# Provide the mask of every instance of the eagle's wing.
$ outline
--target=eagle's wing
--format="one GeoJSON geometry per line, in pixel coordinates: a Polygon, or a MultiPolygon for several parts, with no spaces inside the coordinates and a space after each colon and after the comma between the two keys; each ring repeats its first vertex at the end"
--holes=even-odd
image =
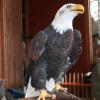
{"type": "Polygon", "coordinates": [[[76,28],[74,31],[74,39],[71,50],[70,55],[69,59],[70,57],[70,60],[71,64],[75,64],[77,61],[82,51],[82,41],[81,34],[76,28]]]}
{"type": "Polygon", "coordinates": [[[41,55],[42,57],[43,52],[44,54],[45,49],[45,45],[48,38],[48,37],[45,31],[40,31],[40,32],[36,34],[34,38],[30,41],[30,44],[28,50],[27,59],[26,68],[24,69],[25,73],[25,84],[26,86],[29,80],[29,78],[32,72],[32,68],[34,64],[34,62],[38,60],[41,55]]]}
{"type": "Polygon", "coordinates": [[[47,40],[48,37],[46,33],[44,32],[46,31],[40,31],[31,41],[29,46],[28,53],[28,60],[32,60],[35,61],[42,55],[45,50],[45,44],[47,40]]]}

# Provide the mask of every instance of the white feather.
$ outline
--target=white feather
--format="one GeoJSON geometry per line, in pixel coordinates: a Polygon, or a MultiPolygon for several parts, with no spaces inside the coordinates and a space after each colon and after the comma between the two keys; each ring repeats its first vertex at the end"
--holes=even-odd
{"type": "MultiPolygon", "coordinates": [[[[73,20],[78,14],[74,12],[73,12],[66,8],[66,5],[67,5],[69,4],[67,4],[65,5],[60,8],[57,12],[54,18],[54,19],[51,24],[55,30],[61,34],[62,34],[69,29],[73,30],[73,20]],[[61,12],[62,12],[62,13],[61,14],[61,12]]],[[[75,4],[70,4],[70,5],[74,5],[75,4]]]]}
{"type": "Polygon", "coordinates": [[[75,14],[69,14],[64,18],[60,18],[60,16],[56,16],[51,24],[55,30],[61,34],[62,34],[69,29],[73,30],[73,21],[74,17],[78,14],[73,13],[75,14]]]}
{"type": "Polygon", "coordinates": [[[39,90],[35,90],[35,88],[31,86],[31,78],[30,76],[29,80],[26,93],[25,96],[25,98],[31,97],[35,97],[40,95],[40,91],[39,90]]]}
{"type": "Polygon", "coordinates": [[[55,82],[53,78],[49,78],[51,79],[48,81],[46,81],[46,89],[51,92],[55,86],[55,82]]]}

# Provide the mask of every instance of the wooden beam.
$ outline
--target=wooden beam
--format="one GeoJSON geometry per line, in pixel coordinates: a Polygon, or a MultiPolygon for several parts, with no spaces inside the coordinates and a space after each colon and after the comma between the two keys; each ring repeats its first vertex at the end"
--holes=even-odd
{"type": "Polygon", "coordinates": [[[4,59],[2,58],[4,58],[3,45],[3,6],[2,8],[3,4],[2,6],[2,0],[0,0],[0,80],[4,79],[4,59]]]}
{"type": "Polygon", "coordinates": [[[5,87],[17,87],[15,88],[23,86],[23,67],[22,50],[22,45],[20,37],[22,29],[21,28],[22,22],[21,24],[22,10],[22,0],[0,0],[0,79],[4,79],[6,80],[5,83],[5,87]]]}
{"type": "Polygon", "coordinates": [[[3,27],[4,35],[4,61],[5,73],[5,77],[7,81],[6,82],[5,86],[8,87],[19,87],[23,85],[23,69],[22,52],[22,46],[20,37],[21,33],[21,25],[22,25],[21,21],[22,7],[21,0],[3,0],[3,23],[4,29],[3,27]]]}

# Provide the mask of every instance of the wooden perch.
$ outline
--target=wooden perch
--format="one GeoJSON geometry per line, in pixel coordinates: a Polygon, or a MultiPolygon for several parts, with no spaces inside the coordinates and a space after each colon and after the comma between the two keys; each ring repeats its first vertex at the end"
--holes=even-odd
{"type": "MultiPolygon", "coordinates": [[[[56,95],[56,100],[82,100],[80,98],[75,96],[75,95],[68,93],[60,92],[55,93],[56,95]]],[[[18,100],[37,100],[38,97],[34,97],[36,98],[28,98],[24,99],[26,98],[20,99],[18,100]]],[[[46,100],[53,100],[50,98],[46,98],[46,100]]]]}

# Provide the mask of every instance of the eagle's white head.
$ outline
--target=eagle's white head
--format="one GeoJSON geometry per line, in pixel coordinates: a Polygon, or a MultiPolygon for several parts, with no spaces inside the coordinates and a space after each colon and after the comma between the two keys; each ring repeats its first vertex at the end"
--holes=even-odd
{"type": "Polygon", "coordinates": [[[51,24],[55,30],[61,34],[62,34],[68,29],[72,29],[73,31],[73,19],[79,14],[83,14],[84,13],[84,9],[83,5],[79,4],[69,3],[64,5],[57,11],[57,12],[54,18],[54,19],[51,24]]]}

